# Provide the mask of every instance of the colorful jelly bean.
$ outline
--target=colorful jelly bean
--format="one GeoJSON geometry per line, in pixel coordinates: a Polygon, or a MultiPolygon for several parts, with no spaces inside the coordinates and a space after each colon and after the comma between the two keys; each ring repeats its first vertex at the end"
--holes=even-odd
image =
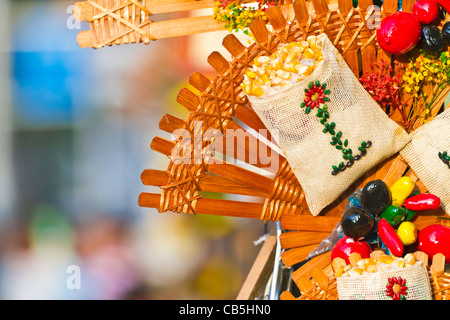
{"type": "Polygon", "coordinates": [[[386,219],[380,219],[378,226],[378,233],[380,238],[392,254],[399,257],[403,254],[404,248],[403,244],[400,238],[397,234],[395,230],[389,223],[386,219]]]}
{"type": "Polygon", "coordinates": [[[440,198],[435,195],[429,193],[425,193],[423,194],[419,194],[410,198],[406,199],[404,204],[406,208],[406,209],[414,211],[435,210],[439,208],[440,206],[440,198]]]}
{"type": "Polygon", "coordinates": [[[403,205],[405,201],[408,197],[413,191],[415,184],[411,177],[406,176],[398,179],[390,188],[392,196],[392,205],[396,205],[399,206],[403,205]]]}

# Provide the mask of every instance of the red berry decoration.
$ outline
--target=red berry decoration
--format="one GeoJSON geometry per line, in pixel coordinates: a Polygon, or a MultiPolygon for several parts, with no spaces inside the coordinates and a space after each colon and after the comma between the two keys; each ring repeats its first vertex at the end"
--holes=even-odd
{"type": "Polygon", "coordinates": [[[369,245],[366,241],[359,241],[349,237],[345,236],[338,241],[333,248],[331,255],[331,261],[337,257],[341,258],[345,260],[347,264],[350,264],[349,258],[351,254],[355,252],[360,254],[362,259],[369,258],[372,251],[369,245]]]}
{"type": "Polygon", "coordinates": [[[390,54],[397,55],[403,54],[414,48],[419,42],[421,37],[422,31],[420,22],[416,19],[412,13],[404,12],[396,12],[383,19],[377,32],[377,40],[381,48],[390,54]]]}
{"type": "Polygon", "coordinates": [[[413,8],[413,14],[418,21],[423,24],[428,24],[432,22],[438,17],[439,11],[439,6],[436,0],[417,0],[414,5],[413,8]]]}

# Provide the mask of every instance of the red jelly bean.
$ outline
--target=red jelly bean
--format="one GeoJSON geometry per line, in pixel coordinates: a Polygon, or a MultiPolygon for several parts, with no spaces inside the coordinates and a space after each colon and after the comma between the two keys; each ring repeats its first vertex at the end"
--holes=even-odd
{"type": "Polygon", "coordinates": [[[414,3],[413,8],[413,13],[417,20],[422,23],[424,24],[428,24],[432,22],[438,17],[439,11],[439,6],[436,0],[418,0],[414,3]]]}
{"type": "Polygon", "coordinates": [[[422,33],[421,23],[416,19],[412,13],[404,12],[400,12],[396,12],[383,19],[377,32],[377,41],[382,49],[391,54],[398,55],[406,53],[415,47],[419,43],[422,33]]]}
{"type": "Polygon", "coordinates": [[[349,237],[345,236],[338,241],[334,246],[331,255],[331,261],[337,257],[341,258],[345,260],[347,264],[350,264],[349,258],[352,253],[355,252],[359,253],[362,259],[369,258],[372,251],[369,245],[366,241],[359,241],[349,237]]]}
{"type": "Polygon", "coordinates": [[[403,244],[400,238],[397,234],[395,230],[389,223],[386,219],[380,219],[378,226],[378,233],[380,238],[393,255],[398,257],[402,256],[404,248],[403,244]]]}
{"type": "Polygon", "coordinates": [[[450,263],[450,228],[439,224],[431,225],[426,227],[419,232],[418,243],[418,250],[419,250],[425,253],[432,259],[435,254],[440,253],[444,255],[446,259],[446,263],[450,263]]]}
{"type": "Polygon", "coordinates": [[[434,210],[438,209],[440,206],[440,198],[432,194],[426,193],[423,194],[419,194],[409,198],[405,200],[405,204],[404,202],[405,207],[409,210],[415,211],[434,210]]]}

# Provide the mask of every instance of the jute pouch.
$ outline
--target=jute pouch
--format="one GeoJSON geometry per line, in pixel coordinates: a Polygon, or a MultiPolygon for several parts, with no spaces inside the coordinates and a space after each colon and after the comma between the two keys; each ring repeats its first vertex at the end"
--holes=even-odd
{"type": "Polygon", "coordinates": [[[397,270],[379,272],[351,277],[337,277],[337,288],[339,300],[392,300],[392,296],[388,296],[386,291],[390,286],[392,291],[397,292],[400,288],[389,282],[389,278],[395,278],[395,281],[398,282],[404,279],[405,281],[403,291],[398,292],[400,299],[413,300],[432,300],[431,287],[427,270],[420,260],[416,264],[397,270]]]}
{"type": "Polygon", "coordinates": [[[411,141],[400,153],[430,193],[434,194],[440,198],[441,202],[441,206],[447,214],[450,214],[450,167],[448,163],[443,157],[446,151],[450,156],[450,108],[449,108],[434,119],[411,133],[411,141]]]}
{"type": "Polygon", "coordinates": [[[410,138],[404,130],[387,116],[360,83],[337,50],[324,33],[318,37],[318,41],[322,41],[324,59],[317,67],[312,74],[302,81],[272,94],[259,97],[249,96],[252,107],[275,138],[301,185],[311,213],[315,216],[335,200],[354,182],[371,168],[400,150],[409,142],[410,138]],[[305,102],[317,89],[327,97],[318,108],[308,108],[305,102]],[[352,156],[344,156],[343,149],[352,156]]]}

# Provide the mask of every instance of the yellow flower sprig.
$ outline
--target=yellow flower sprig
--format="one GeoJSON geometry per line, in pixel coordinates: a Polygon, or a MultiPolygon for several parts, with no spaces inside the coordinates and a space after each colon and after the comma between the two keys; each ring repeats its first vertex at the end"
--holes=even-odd
{"type": "Polygon", "coordinates": [[[265,1],[260,1],[257,6],[253,5],[245,5],[249,0],[239,0],[237,1],[217,1],[213,11],[213,18],[218,22],[225,23],[225,27],[229,32],[236,31],[234,32],[242,31],[246,34],[249,34],[248,27],[253,20],[260,18],[267,22],[267,17],[265,11],[266,6],[265,1]]]}
{"type": "Polygon", "coordinates": [[[449,51],[443,52],[439,55],[432,55],[420,50],[420,54],[416,58],[412,58],[406,68],[403,78],[403,88],[405,93],[409,94],[412,98],[411,110],[409,114],[409,120],[415,121],[420,116],[424,115],[424,124],[432,119],[431,112],[431,108],[436,100],[438,99],[449,83],[450,77],[450,55],[449,51]],[[424,90],[424,86],[433,88],[428,96],[424,90]]]}

